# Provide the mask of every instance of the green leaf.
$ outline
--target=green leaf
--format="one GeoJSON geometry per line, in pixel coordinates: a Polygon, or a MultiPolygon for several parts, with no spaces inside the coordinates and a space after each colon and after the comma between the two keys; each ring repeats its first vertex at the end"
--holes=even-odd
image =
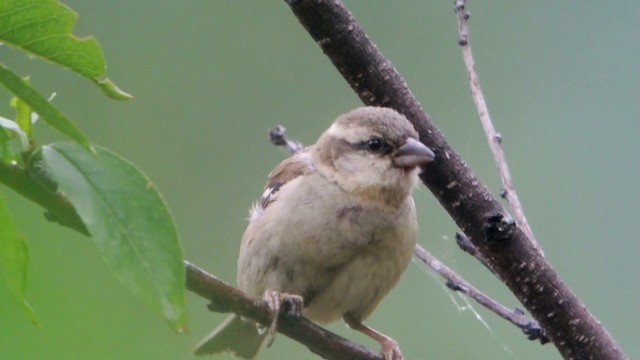
{"type": "MultiPolygon", "coordinates": [[[[11,106],[16,109],[16,122],[24,133],[29,141],[33,139],[32,136],[32,122],[31,117],[32,111],[28,104],[24,101],[17,97],[13,97],[10,102],[11,106]]],[[[23,80],[28,83],[28,79],[23,80]]]]}
{"type": "MultiPolygon", "coordinates": [[[[106,66],[102,51],[96,39],[92,37],[79,38],[71,34],[78,15],[66,6],[54,0],[1,0],[0,5],[0,41],[63,66],[88,78],[97,83],[105,74],[106,66]]],[[[107,91],[102,87],[104,93],[115,99],[126,99],[131,97],[121,96],[117,93],[107,91]]]]}
{"type": "Polygon", "coordinates": [[[86,149],[92,151],[88,140],[75,124],[41,95],[23,79],[0,63],[0,81],[10,92],[30,106],[33,111],[37,113],[51,126],[67,135],[80,144],[86,149]]]}
{"type": "MultiPolygon", "coordinates": [[[[0,161],[7,163],[17,163],[20,159],[20,155],[19,151],[16,151],[15,147],[12,141],[14,137],[15,132],[12,131],[6,128],[7,124],[11,125],[12,121],[4,118],[0,117],[0,161]]],[[[19,128],[14,122],[15,127],[19,128]]]]}
{"type": "Polygon", "coordinates": [[[17,165],[22,163],[22,158],[21,153],[29,148],[29,140],[27,135],[16,122],[2,117],[0,117],[0,158],[4,163],[17,165]],[[20,139],[19,144],[15,141],[12,141],[16,138],[20,139]]]}
{"type": "Polygon", "coordinates": [[[16,302],[31,321],[36,325],[40,326],[37,316],[25,299],[25,295],[28,259],[28,250],[27,245],[23,238],[19,235],[12,217],[8,209],[5,204],[4,200],[0,195],[0,272],[2,281],[16,302]]]}
{"type": "Polygon", "coordinates": [[[72,203],[106,261],[115,272],[119,280],[128,288],[148,301],[167,319],[175,330],[185,331],[185,272],[176,230],[170,214],[155,185],[133,165],[112,152],[96,146],[96,156],[92,155],[74,143],[59,143],[42,147],[42,156],[59,188],[72,203]]]}
{"type": "Polygon", "coordinates": [[[110,79],[106,78],[107,79],[99,80],[96,79],[96,83],[102,91],[110,97],[117,100],[124,100],[133,99],[132,95],[124,91],[115,85],[110,79]]]}

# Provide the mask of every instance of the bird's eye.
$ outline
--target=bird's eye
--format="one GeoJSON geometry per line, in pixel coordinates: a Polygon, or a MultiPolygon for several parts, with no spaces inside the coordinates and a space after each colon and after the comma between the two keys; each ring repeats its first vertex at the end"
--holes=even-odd
{"type": "Polygon", "coordinates": [[[367,149],[371,152],[380,153],[386,153],[390,151],[391,147],[390,145],[381,139],[376,137],[374,137],[368,140],[367,139],[366,145],[367,149]]]}

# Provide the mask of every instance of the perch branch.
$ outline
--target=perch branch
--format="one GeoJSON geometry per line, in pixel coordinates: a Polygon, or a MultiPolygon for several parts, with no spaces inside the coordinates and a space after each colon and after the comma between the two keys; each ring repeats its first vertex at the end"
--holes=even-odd
{"type": "MultiPolygon", "coordinates": [[[[383,360],[381,355],[324,329],[303,317],[298,312],[280,311],[278,315],[278,324],[277,331],[307,346],[309,350],[327,359],[352,359],[383,360]]],[[[255,320],[266,326],[271,323],[272,311],[266,302],[249,297],[241,291],[228,285],[194,265],[185,261],[187,282],[187,289],[212,302],[210,310],[220,312],[232,312],[255,320]]]]}
{"type": "Polygon", "coordinates": [[[533,233],[525,216],[524,211],[514,186],[502,146],[502,136],[495,129],[481,88],[479,79],[475,67],[475,63],[469,41],[468,28],[468,20],[470,16],[466,9],[466,0],[456,0],[455,5],[455,12],[457,16],[459,33],[459,43],[469,80],[471,96],[474,102],[490,148],[492,153],[501,179],[502,187],[502,191],[500,195],[507,201],[517,223],[525,233],[527,238],[535,248],[541,251],[539,244],[535,240],[533,233]]]}
{"type": "Polygon", "coordinates": [[[62,194],[48,189],[36,180],[36,178],[28,171],[16,165],[11,165],[0,161],[0,181],[21,195],[46,209],[45,216],[48,220],[59,223],[60,225],[71,228],[80,232],[85,235],[88,235],[88,231],[75,211],[72,205],[62,194]]]}
{"type": "MultiPolygon", "coordinates": [[[[305,345],[313,352],[327,359],[343,359],[382,360],[382,355],[352,342],[318,326],[295,312],[282,311],[279,315],[277,331],[305,345]]],[[[266,325],[270,325],[271,311],[265,302],[247,297],[243,292],[228,285],[185,260],[187,290],[195,293],[211,302],[210,310],[221,312],[232,312],[255,320],[266,325]]],[[[88,236],[87,230],[76,212],[67,199],[61,194],[51,191],[44,187],[26,170],[20,167],[9,165],[0,161],[0,182],[26,198],[41,206],[50,214],[55,214],[56,221],[69,228],[88,236]],[[64,218],[64,223],[59,221],[64,218]]]]}
{"type": "Polygon", "coordinates": [[[339,0],[285,0],[294,14],[363,102],[368,105],[390,107],[405,115],[413,124],[420,136],[421,141],[435,152],[437,159],[427,165],[421,175],[421,179],[477,249],[488,261],[491,267],[538,322],[564,358],[626,359],[616,342],[561,279],[534,244],[531,235],[515,224],[501,204],[476,177],[445,139],[411,93],[403,78],[370,40],[351,14],[339,0]]]}

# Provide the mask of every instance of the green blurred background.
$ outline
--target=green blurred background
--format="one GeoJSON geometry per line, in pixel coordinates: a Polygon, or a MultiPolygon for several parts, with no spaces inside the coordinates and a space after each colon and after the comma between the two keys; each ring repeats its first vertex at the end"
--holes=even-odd
{"type": "MultiPolygon", "coordinates": [[[[110,78],[137,97],[133,102],[110,102],[86,79],[2,46],[0,58],[46,94],[57,92],[54,103],[79,124],[93,142],[111,149],[138,165],[154,180],[168,201],[178,226],[186,258],[229,282],[234,282],[237,251],[250,204],[260,195],[267,172],[286,155],[268,143],[266,131],[275,124],[284,124],[292,136],[310,145],[337,115],[361,104],[282,1],[99,1],[65,0],[80,15],[75,34],[96,36],[104,49],[110,78]]],[[[620,343],[631,358],[640,358],[640,244],[640,109],[639,26],[640,5],[637,1],[507,2],[496,0],[471,3],[471,39],[481,79],[498,132],[502,133],[511,170],[531,224],[547,256],[563,278],[620,343]]],[[[191,359],[191,347],[225,316],[206,311],[206,301],[188,292],[189,334],[174,334],[162,319],[120,286],[102,262],[90,239],[45,221],[40,208],[2,188],[31,249],[28,297],[45,327],[37,329],[9,304],[5,293],[0,296],[0,359],[191,359]]],[[[472,104],[457,42],[456,24],[451,1],[347,1],[348,6],[377,45],[406,78],[412,90],[451,143],[496,195],[500,189],[496,172],[472,104]]],[[[478,315],[459,297],[446,290],[441,279],[413,262],[395,290],[384,300],[367,323],[399,340],[407,359],[560,359],[552,345],[531,343],[515,328],[475,305],[478,315]]],[[[422,186],[415,192],[421,229],[419,242],[486,292],[511,307],[518,305],[506,288],[475,261],[457,249],[452,238],[457,228],[422,186]]],[[[314,359],[304,347],[280,335],[272,348],[263,350],[261,359],[314,359]]],[[[375,349],[378,345],[338,323],[330,329],[375,349]]],[[[62,139],[42,124],[37,131],[41,143],[62,139]]],[[[0,114],[9,118],[8,94],[2,89],[0,114]]]]}

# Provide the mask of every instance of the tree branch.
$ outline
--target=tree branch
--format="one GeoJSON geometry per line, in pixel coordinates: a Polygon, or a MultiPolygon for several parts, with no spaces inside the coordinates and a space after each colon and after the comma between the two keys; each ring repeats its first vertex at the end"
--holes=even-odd
{"type": "Polygon", "coordinates": [[[550,341],[537,322],[526,317],[522,311],[518,309],[512,310],[497,302],[480,291],[418,244],[414,250],[414,255],[424,264],[433,270],[447,280],[446,284],[449,289],[460,292],[473,299],[483,306],[516,326],[522,330],[529,340],[540,340],[542,345],[550,341]]]}
{"type": "MultiPolygon", "coordinates": [[[[324,329],[303,317],[296,311],[287,311],[286,307],[279,313],[277,331],[305,345],[313,352],[327,359],[343,359],[382,360],[381,355],[324,329]]],[[[185,261],[187,276],[187,289],[212,302],[208,309],[218,312],[232,312],[255,320],[266,326],[271,323],[272,311],[266,302],[249,297],[241,291],[226,284],[192,264],[185,261]]]]}
{"type": "MultiPolygon", "coordinates": [[[[539,322],[564,358],[625,359],[612,338],[561,280],[544,258],[532,245],[531,236],[516,226],[498,202],[468,169],[457,153],[451,148],[412,95],[401,76],[369,40],[350,14],[339,1],[287,0],[293,11],[363,101],[367,104],[394,108],[407,116],[413,123],[420,135],[422,141],[436,152],[438,159],[430,164],[421,175],[421,179],[430,189],[498,275],[539,322]]],[[[86,229],[71,206],[61,194],[49,192],[37,183],[24,169],[0,163],[0,181],[14,190],[48,210],[55,220],[86,235],[86,229]]],[[[217,288],[224,292],[224,284],[199,272],[187,263],[187,280],[190,290],[207,297],[219,290],[203,290],[217,288]]],[[[230,293],[230,297],[241,302],[236,311],[244,310],[261,318],[255,320],[263,322],[270,315],[245,303],[234,293],[230,293]]],[[[326,331],[311,323],[311,330],[303,336],[303,344],[311,338],[328,336],[326,331]]],[[[289,321],[296,324],[303,320],[294,314],[284,314],[279,320],[281,330],[286,329],[289,321]]],[[[379,355],[353,344],[359,354],[352,358],[380,359],[379,355]]],[[[332,355],[319,354],[343,359],[346,350],[338,350],[332,355]]],[[[332,347],[309,345],[312,352],[332,347]]],[[[298,331],[297,325],[292,325],[292,334],[298,331]]],[[[345,340],[344,346],[351,348],[352,344],[345,340]]]]}
{"type": "MultiPolygon", "coordinates": [[[[383,360],[381,355],[335,334],[313,323],[294,311],[280,311],[277,331],[305,345],[313,352],[327,359],[340,359],[383,360]]],[[[272,313],[268,305],[263,301],[254,299],[249,297],[241,291],[230,286],[185,260],[187,290],[195,293],[211,302],[209,309],[218,312],[232,312],[252,319],[265,325],[269,325],[272,317],[272,313]]],[[[61,224],[85,235],[90,236],[75,210],[64,196],[44,186],[26,170],[18,166],[10,165],[0,161],[0,182],[30,200],[44,208],[48,214],[54,214],[55,220],[61,224]]]]}
{"type": "Polygon", "coordinates": [[[57,222],[61,225],[75,230],[85,235],[89,235],[88,231],[81,220],[70,202],[61,194],[48,188],[41,183],[28,171],[18,166],[5,163],[0,160],[0,181],[21,195],[46,209],[45,216],[49,221],[57,222]]]}
{"type": "Polygon", "coordinates": [[[295,15],[364,103],[368,105],[390,107],[404,114],[413,124],[420,136],[421,141],[436,152],[436,160],[427,165],[421,175],[422,180],[498,275],[539,323],[564,358],[622,359],[626,358],[612,337],[570,290],[533,244],[535,240],[515,223],[498,201],[468,168],[461,158],[450,146],[411,93],[403,78],[370,40],[343,4],[337,0],[285,0],[295,15]]]}
{"type": "Polygon", "coordinates": [[[502,148],[502,136],[495,131],[480,84],[479,78],[475,69],[475,64],[471,49],[469,42],[468,29],[468,20],[470,16],[466,9],[466,0],[456,0],[455,5],[455,12],[457,16],[459,32],[459,44],[461,47],[463,58],[468,75],[470,85],[471,95],[473,99],[491,151],[493,155],[502,183],[502,191],[500,195],[506,200],[514,215],[516,223],[522,228],[526,235],[526,237],[538,251],[542,251],[534,236],[529,224],[525,216],[524,211],[516,192],[507,163],[505,154],[502,148]]]}

